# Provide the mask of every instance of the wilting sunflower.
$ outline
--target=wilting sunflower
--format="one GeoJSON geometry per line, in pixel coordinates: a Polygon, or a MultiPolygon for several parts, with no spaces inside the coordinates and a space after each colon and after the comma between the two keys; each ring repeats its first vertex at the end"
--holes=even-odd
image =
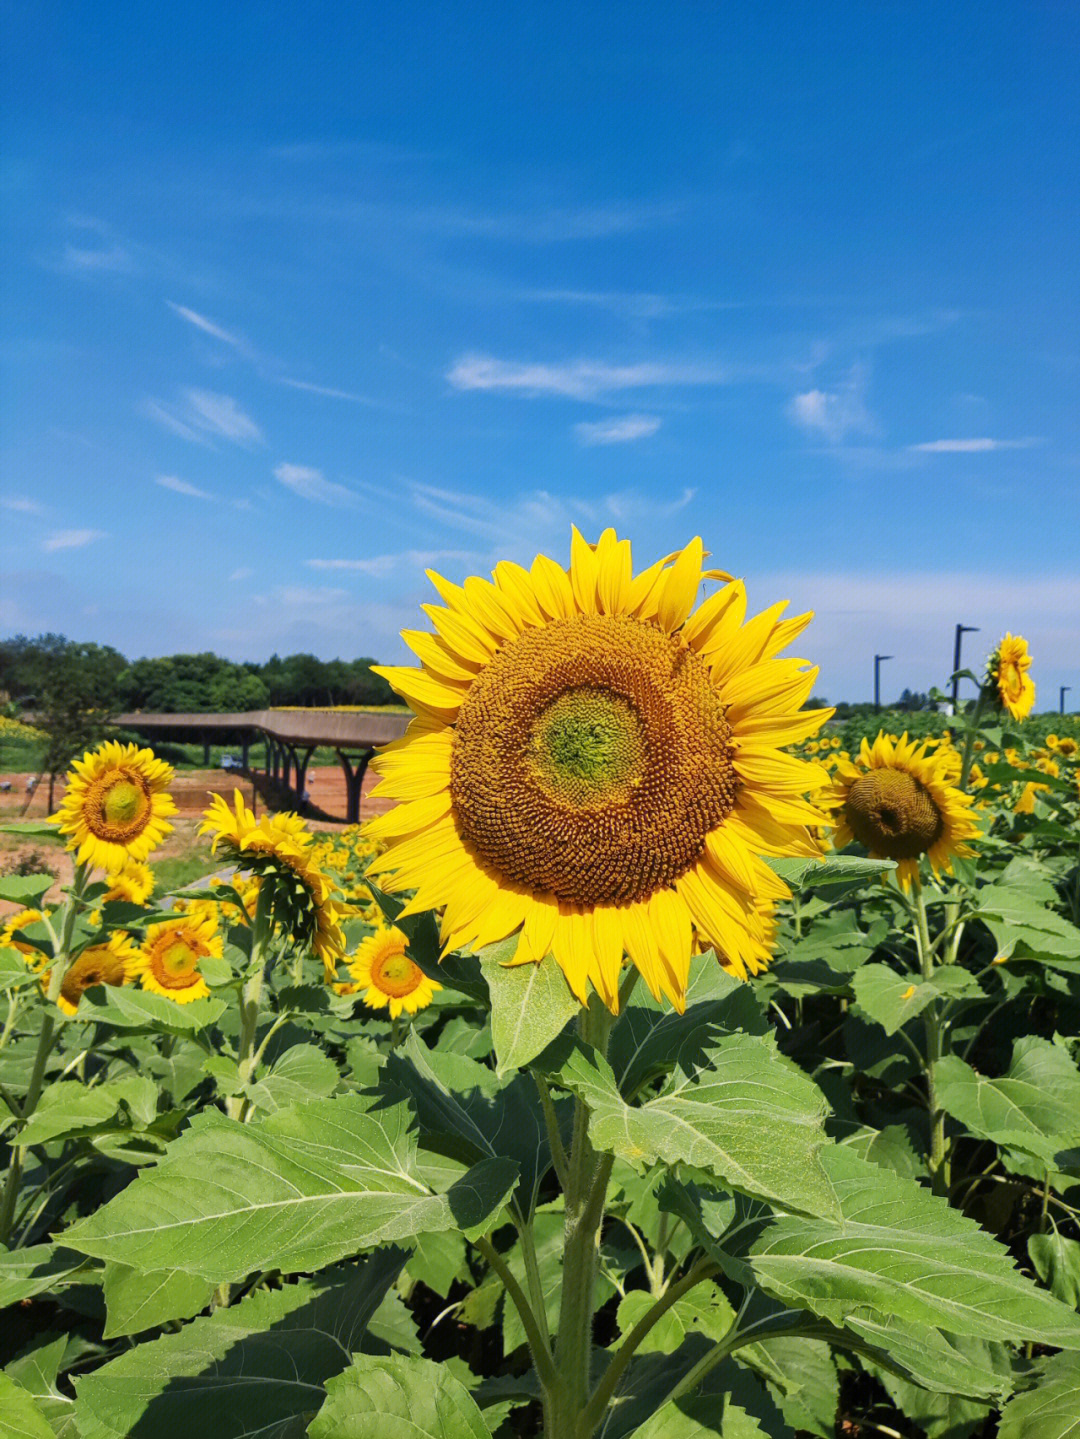
{"type": "Polygon", "coordinates": [[[165,820],[177,811],[171,796],[165,792],[174,775],[172,767],[155,757],[152,750],[108,741],[73,764],[60,808],[51,819],[59,825],[60,832],[71,836],[66,848],[78,851],[77,860],[115,873],[129,860],[144,860],[173,828],[165,820]]]}
{"type": "Polygon", "coordinates": [[[700,538],[634,577],[629,543],[607,530],[594,548],[574,530],[569,571],[540,555],[529,570],[505,561],[495,567],[493,583],[472,576],[461,588],[428,571],[445,605],[424,607],[437,632],[404,632],[422,668],[376,668],[417,713],[403,738],[386,747],[372,763],[383,779],[374,792],[402,802],[365,828],[388,847],[368,868],[394,891],[416,889],[402,914],[440,907],[443,948],[478,947],[519,932],[514,963],[537,962],[552,954],[581,1003],[587,1004],[589,982],[615,1011],[623,956],[628,953],[654,994],[684,1005],[691,953],[712,947],[734,974],[759,971],[769,960],[767,913],[787,889],[761,857],[820,853],[807,828],[824,821],[803,796],[829,783],[824,770],[783,753],[780,747],[812,736],[833,711],[799,712],[818,674],[802,660],[774,658],[810,623],[810,613],[781,621],[782,603],[747,621],[743,582],[728,583],[694,611],[705,559],[700,538]]]}
{"type": "Polygon", "coordinates": [[[209,956],[222,957],[223,947],[215,916],[208,913],[187,913],[180,918],[149,926],[142,946],[130,972],[132,979],[138,978],[143,988],[179,1003],[185,1003],[209,996],[210,991],[199,969],[201,962],[209,956]]]}
{"type": "MultiPolygon", "coordinates": [[[[129,936],[117,930],[109,936],[107,942],[85,949],[74,961],[65,973],[57,1003],[60,1009],[68,1015],[75,1015],[82,994],[88,989],[97,985],[122,986],[129,983],[138,957],[138,949],[129,936]]],[[[48,989],[50,970],[41,975],[42,987],[48,989]]]]}
{"type": "Polygon", "coordinates": [[[1035,686],[1028,673],[1033,661],[1024,638],[1007,633],[988,660],[984,691],[998,706],[1006,709],[1014,720],[1022,720],[1031,712],[1035,698],[1035,686]]]}
{"type": "Polygon", "coordinates": [[[391,1018],[396,1018],[404,1011],[413,1014],[431,1004],[435,992],[443,988],[440,984],[428,978],[407,954],[407,937],[399,930],[392,928],[382,930],[364,940],[358,947],[348,966],[353,983],[334,986],[341,993],[363,992],[364,1003],[371,1009],[388,1008],[391,1018]]]}
{"type": "Polygon", "coordinates": [[[967,857],[973,852],[965,842],[980,833],[970,810],[973,799],[955,786],[957,760],[952,751],[929,751],[926,742],[909,741],[906,732],[898,741],[879,732],[872,745],[864,738],[856,763],[842,763],[838,769],[834,789],[823,801],[837,812],[833,842],[837,850],[857,839],[873,857],[897,860],[897,878],[907,886],[918,877],[920,857],[926,855],[935,873],[951,869],[953,857],[967,857]]]}
{"type": "Polygon", "coordinates": [[[121,901],[142,905],[149,899],[154,887],[154,875],[147,865],[138,861],[130,860],[120,870],[107,875],[108,889],[101,899],[101,903],[121,901]]]}
{"type": "Polygon", "coordinates": [[[309,948],[323,963],[328,982],[346,945],[340,919],[352,913],[351,907],[335,899],[333,884],[309,852],[313,838],[300,817],[290,813],[263,816],[256,822],[253,812],[247,808],[239,791],[235,791],[233,811],[222,797],[214,794],[199,831],[214,833],[211,849],[216,853],[220,845],[225,856],[240,869],[258,877],[261,889],[270,886],[270,912],[299,946],[309,948]]]}

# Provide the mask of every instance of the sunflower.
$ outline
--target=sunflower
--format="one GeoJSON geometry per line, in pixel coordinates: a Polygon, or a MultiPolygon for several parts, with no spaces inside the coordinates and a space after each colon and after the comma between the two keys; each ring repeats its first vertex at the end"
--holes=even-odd
{"type": "Polygon", "coordinates": [[[700,538],[634,577],[629,543],[607,529],[594,548],[574,530],[569,571],[539,555],[530,570],[502,561],[490,582],[472,576],[461,588],[428,571],[445,606],[424,606],[436,632],[404,632],[422,668],[374,667],[417,712],[404,737],[386,747],[372,763],[382,778],[374,793],[401,801],[395,810],[368,823],[365,832],[388,846],[367,868],[392,891],[415,889],[402,914],[440,908],[443,951],[519,935],[513,963],[539,962],[552,954],[580,1003],[588,1004],[589,983],[615,1012],[624,953],[629,955],[654,994],[683,1007],[692,952],[714,947],[726,968],[743,977],[769,962],[768,929],[762,910],[789,893],[762,856],[820,853],[808,829],[824,819],[803,797],[829,783],[824,769],[782,753],[781,746],[809,739],[833,711],[798,712],[818,675],[801,660],[774,657],[808,625],[812,614],[781,621],[782,603],[745,622],[746,594],[741,580],[727,584],[693,611],[705,559],[700,538]]]}
{"type": "Polygon", "coordinates": [[[364,1002],[370,1009],[389,1008],[391,1019],[397,1018],[403,1010],[413,1014],[431,1004],[435,992],[443,988],[439,983],[428,978],[407,954],[407,938],[400,930],[388,927],[363,940],[348,965],[353,983],[333,986],[340,993],[354,993],[364,990],[364,1002]]]}
{"type": "Polygon", "coordinates": [[[144,860],[173,828],[165,820],[177,811],[171,796],[165,792],[174,775],[173,767],[155,758],[152,750],[108,741],[73,764],[60,808],[50,819],[59,825],[60,832],[71,836],[66,848],[78,851],[77,860],[116,873],[130,860],[144,860]]]}
{"type": "Polygon", "coordinates": [[[101,903],[121,901],[142,905],[149,899],[154,887],[154,875],[146,864],[133,860],[129,860],[120,869],[107,875],[108,889],[101,899],[101,903]]]}
{"type": "Polygon", "coordinates": [[[47,913],[34,907],[16,912],[4,920],[0,933],[0,949],[13,948],[21,954],[28,968],[35,972],[39,972],[46,961],[46,956],[41,951],[25,941],[17,938],[17,934],[35,924],[43,923],[47,913]]]}
{"type": "Polygon", "coordinates": [[[840,765],[832,792],[824,802],[837,813],[833,843],[838,850],[857,839],[873,857],[897,860],[897,878],[906,886],[918,878],[920,857],[926,855],[935,874],[951,869],[953,857],[967,857],[973,852],[964,842],[980,833],[969,810],[973,800],[952,783],[958,777],[956,760],[952,752],[929,752],[926,742],[909,741],[906,733],[896,742],[879,732],[872,746],[864,737],[857,761],[840,765]]]}
{"type": "Polygon", "coordinates": [[[1061,738],[1058,742],[1057,748],[1059,753],[1067,758],[1072,758],[1077,752],[1077,741],[1070,736],[1066,736],[1061,738]]]}
{"type": "MultiPolygon", "coordinates": [[[[82,995],[88,989],[96,985],[123,986],[129,982],[138,959],[138,949],[129,936],[119,930],[110,934],[107,942],[84,949],[65,972],[57,1002],[59,1008],[68,1015],[75,1015],[82,995]]],[[[45,971],[41,977],[42,986],[47,990],[51,971],[45,971]]]]}
{"type": "Polygon", "coordinates": [[[184,915],[180,918],[149,926],[137,959],[131,965],[131,979],[139,978],[143,988],[179,1003],[185,1003],[207,997],[210,991],[199,969],[201,961],[209,956],[222,957],[223,947],[215,916],[208,913],[184,915]]]}
{"type": "Polygon", "coordinates": [[[213,832],[212,851],[222,845],[225,855],[241,870],[257,876],[262,887],[270,886],[269,904],[274,917],[284,925],[296,943],[306,946],[322,961],[328,983],[346,946],[340,920],[353,912],[351,906],[334,899],[334,887],[310,851],[313,837],[300,817],[291,813],[264,815],[256,822],[253,812],[247,808],[239,791],[235,791],[233,811],[222,797],[214,794],[198,832],[213,832]]]}
{"type": "Polygon", "coordinates": [[[1007,633],[988,660],[984,691],[995,704],[1007,710],[1014,720],[1022,720],[1031,712],[1035,698],[1035,686],[1028,674],[1032,661],[1026,642],[1022,637],[1007,633]]]}

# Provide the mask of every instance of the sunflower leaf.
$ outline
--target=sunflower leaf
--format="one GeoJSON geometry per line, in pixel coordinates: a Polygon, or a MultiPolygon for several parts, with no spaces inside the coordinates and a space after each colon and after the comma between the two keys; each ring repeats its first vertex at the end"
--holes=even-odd
{"type": "Polygon", "coordinates": [[[55,882],[54,877],[50,874],[36,874],[32,875],[5,875],[0,878],[0,899],[27,908],[35,908],[41,898],[55,882]]]}
{"type": "Polygon", "coordinates": [[[1012,1399],[1004,1408],[998,1432],[999,1439],[1080,1439],[1080,1355],[1063,1353],[1055,1356],[1045,1363],[1037,1387],[1012,1399]]]}
{"type": "Polygon", "coordinates": [[[208,998],[181,1004],[149,991],[126,985],[96,986],[81,996],[77,1019],[83,1022],[103,1022],[127,1029],[146,1028],[181,1034],[203,1029],[216,1022],[228,1008],[226,1001],[216,998],[208,998]]]}
{"type": "Polygon", "coordinates": [[[4,1433],[12,1439],[54,1439],[54,1431],[44,1417],[31,1395],[6,1374],[0,1373],[0,1411],[3,1415],[4,1433]]]}
{"type": "Polygon", "coordinates": [[[105,1266],[103,1285],[107,1316],[103,1337],[107,1339],[143,1332],[172,1320],[189,1318],[208,1306],[214,1291],[213,1285],[207,1281],[180,1271],[142,1274],[126,1265],[110,1263],[105,1266]]]}
{"type": "Polygon", "coordinates": [[[180,1269],[215,1283],[239,1281],[257,1269],[278,1269],[284,1273],[313,1270],[375,1245],[410,1239],[417,1234],[458,1228],[470,1238],[490,1227],[517,1182],[518,1165],[502,1158],[484,1160],[464,1173],[443,1193],[434,1193],[416,1175],[416,1139],[411,1108],[402,1102],[373,1111],[371,1098],[349,1095],[300,1104],[247,1126],[208,1112],[172,1145],[164,1162],[140,1175],[112,1201],[65,1232],[64,1244],[95,1256],[127,1264],[144,1272],[180,1269]]]}
{"type": "Polygon", "coordinates": [[[894,1034],[935,1000],[940,998],[985,997],[974,975],[957,965],[939,966],[928,980],[914,979],[895,970],[889,965],[875,962],[865,964],[853,975],[852,984],[859,1009],[869,1019],[882,1026],[887,1034],[894,1034]]]}
{"type": "Polygon", "coordinates": [[[538,963],[510,966],[506,963],[513,955],[517,942],[515,936],[483,948],[479,953],[480,966],[489,991],[492,1009],[492,1032],[499,1076],[526,1066],[552,1042],[581,1010],[581,1005],[572,993],[561,970],[551,957],[538,963]]]}
{"type": "Polygon", "coordinates": [[[989,1079],[980,1075],[956,1055],[940,1060],[936,1073],[939,1104],[976,1136],[1025,1150],[1053,1166],[1056,1153],[1080,1145],[1080,1074],[1066,1049],[1031,1034],[1017,1040],[1009,1068],[1001,1078],[989,1079]]]}
{"type": "Polygon", "coordinates": [[[273,1434],[278,1439],[302,1439],[307,1419],[319,1403],[327,1380],[339,1371],[359,1344],[371,1318],[407,1257],[402,1249],[386,1249],[357,1264],[329,1270],[313,1279],[256,1292],[233,1306],[194,1321],[180,1331],[134,1347],[77,1381],[77,1416],[82,1439],[189,1439],[194,1432],[208,1435],[273,1434]]]}
{"type": "Polygon", "coordinates": [[[734,1033],[709,1046],[706,1066],[693,1076],[678,1075],[660,1095],[639,1106],[627,1104],[618,1091],[610,1065],[596,1053],[577,1042],[557,1075],[558,1081],[587,1102],[591,1111],[589,1134],[596,1149],[612,1152],[638,1169],[658,1161],[671,1165],[684,1162],[711,1173],[736,1192],[814,1215],[838,1215],[837,1199],[820,1159],[824,1136],[825,1100],[812,1081],[779,1055],[771,1038],[734,1033]]]}
{"type": "Polygon", "coordinates": [[[327,1383],[327,1399],[307,1431],[311,1439],[491,1439],[492,1434],[478,1405],[461,1382],[442,1365],[425,1359],[400,1356],[373,1356],[355,1355],[351,1366],[327,1383]]]}
{"type": "Polygon", "coordinates": [[[877,878],[896,868],[895,861],[834,854],[825,859],[766,857],[766,864],[794,889],[819,887],[877,878]]]}

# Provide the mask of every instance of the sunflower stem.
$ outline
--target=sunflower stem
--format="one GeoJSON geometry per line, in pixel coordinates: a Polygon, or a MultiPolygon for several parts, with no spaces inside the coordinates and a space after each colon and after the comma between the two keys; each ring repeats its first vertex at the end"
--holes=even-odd
{"type": "MultiPolygon", "coordinates": [[[[270,910],[270,887],[260,887],[253,927],[251,960],[248,975],[241,990],[240,1011],[240,1029],[237,1053],[238,1084],[248,1086],[262,1052],[256,1053],[255,1046],[269,944],[272,934],[272,920],[270,910]]],[[[247,1094],[234,1094],[226,1099],[226,1112],[228,1117],[244,1123],[252,1109],[247,1094]]]]}
{"type": "MultiPolygon", "coordinates": [[[[936,1079],[936,1067],[942,1056],[942,1032],[938,1000],[933,1000],[923,1013],[926,1039],[926,1056],[925,1069],[930,1129],[930,1154],[929,1161],[932,1189],[935,1194],[947,1195],[950,1183],[949,1164],[945,1133],[945,1115],[938,1102],[936,1079]]],[[[923,981],[932,980],[934,968],[933,947],[931,943],[924,897],[920,880],[916,877],[914,884],[915,904],[915,936],[923,981]]]]}
{"type": "Polygon", "coordinates": [[[978,731],[978,727],[985,701],[985,689],[981,687],[966,730],[958,787],[961,791],[966,792],[972,761],[974,744],[978,731]]]}
{"type": "MultiPolygon", "coordinates": [[[[21,1129],[34,1113],[43,1089],[46,1066],[55,1042],[57,1029],[54,1013],[66,972],[70,964],[70,953],[77,913],[81,906],[89,868],[84,862],[75,866],[72,883],[65,908],[59,944],[52,960],[46,997],[49,1006],[44,1015],[37,1048],[20,1117],[16,1122],[21,1129]]],[[[27,1147],[15,1143],[13,1148],[0,1202],[0,1243],[7,1244],[13,1229],[27,1147]]]]}
{"type": "MultiPolygon", "coordinates": [[[[582,1439],[581,1425],[590,1386],[596,1273],[600,1232],[613,1156],[596,1154],[588,1135],[590,1112],[586,1102],[575,1097],[574,1124],[565,1191],[563,1282],[555,1355],[556,1383],[546,1405],[545,1439],[582,1439]]],[[[580,1017],[581,1038],[604,1055],[613,1017],[596,997],[580,1017]]]]}

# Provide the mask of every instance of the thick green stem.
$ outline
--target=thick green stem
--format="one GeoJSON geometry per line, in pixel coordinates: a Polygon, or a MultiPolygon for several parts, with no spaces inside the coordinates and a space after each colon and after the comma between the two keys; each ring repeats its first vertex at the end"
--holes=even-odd
{"type": "MultiPolygon", "coordinates": [[[[590,1383],[598,1244],[613,1156],[596,1154],[588,1137],[589,1109],[581,1099],[576,1099],[573,1136],[565,1195],[565,1234],[561,1302],[555,1356],[557,1381],[547,1407],[546,1439],[579,1439],[590,1383]]],[[[592,1006],[583,1012],[580,1025],[582,1038],[604,1054],[613,1018],[594,996],[592,1006]]]]}
{"type": "MultiPolygon", "coordinates": [[[[55,1010],[69,963],[75,923],[88,873],[88,866],[79,863],[75,868],[71,888],[64,913],[62,931],[51,965],[46,996],[48,1004],[44,1017],[26,1094],[21,1106],[20,1127],[28,1121],[35,1111],[43,1089],[46,1066],[54,1045],[57,1031],[55,1010]]],[[[27,1147],[14,1143],[0,1203],[0,1243],[8,1244],[13,1227],[27,1147]]]]}
{"type": "MultiPolygon", "coordinates": [[[[269,911],[269,888],[262,887],[259,894],[253,927],[250,969],[241,993],[240,1008],[240,1028],[237,1053],[238,1083],[244,1087],[250,1082],[258,1061],[255,1045],[269,943],[272,932],[272,923],[269,911]]],[[[244,1122],[250,1111],[250,1104],[245,1094],[235,1094],[226,1099],[226,1113],[230,1118],[244,1122]]]]}
{"type": "MultiPolygon", "coordinates": [[[[934,999],[927,1007],[923,1015],[926,1040],[926,1065],[925,1069],[930,1129],[930,1150],[929,1163],[932,1189],[935,1194],[947,1195],[950,1183],[949,1164],[945,1132],[945,1115],[938,1102],[936,1079],[937,1065],[942,1056],[942,1031],[939,1000],[934,999]]],[[[924,981],[932,980],[934,963],[924,898],[920,881],[916,878],[914,887],[915,903],[916,939],[921,971],[924,981]]]]}

